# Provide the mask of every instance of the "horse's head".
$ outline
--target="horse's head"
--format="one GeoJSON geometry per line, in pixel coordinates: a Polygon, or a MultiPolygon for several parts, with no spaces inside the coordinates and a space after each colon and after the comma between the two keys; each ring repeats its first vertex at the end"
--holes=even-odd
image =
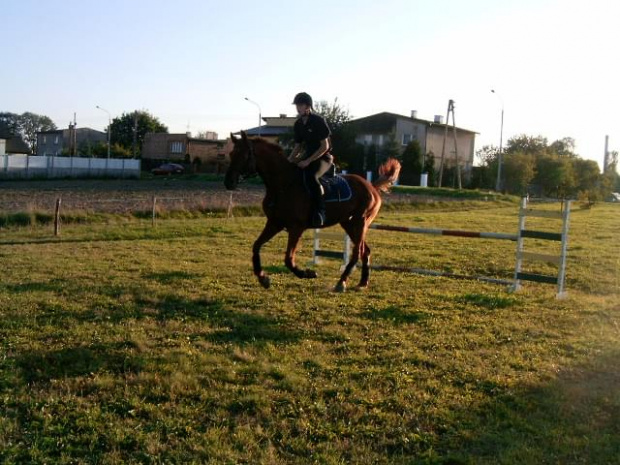
{"type": "Polygon", "coordinates": [[[256,167],[256,158],[252,141],[248,138],[246,133],[242,130],[240,139],[236,138],[231,132],[231,139],[234,145],[233,149],[230,154],[230,164],[226,174],[224,183],[227,190],[234,190],[237,186],[241,177],[249,177],[257,174],[256,167]]]}

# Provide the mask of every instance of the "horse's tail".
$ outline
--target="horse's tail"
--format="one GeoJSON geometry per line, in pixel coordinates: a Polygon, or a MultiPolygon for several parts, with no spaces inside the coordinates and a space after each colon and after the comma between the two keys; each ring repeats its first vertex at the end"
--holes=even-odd
{"type": "Polygon", "coordinates": [[[376,189],[381,192],[387,192],[389,189],[398,178],[401,169],[401,165],[399,161],[394,158],[390,158],[380,166],[378,170],[379,176],[377,180],[372,184],[376,189]]]}

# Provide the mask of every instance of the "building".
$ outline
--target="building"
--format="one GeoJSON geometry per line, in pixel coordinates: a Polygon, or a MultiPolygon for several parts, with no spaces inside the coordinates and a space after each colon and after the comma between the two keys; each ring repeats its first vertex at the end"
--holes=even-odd
{"type": "MultiPolygon", "coordinates": [[[[394,137],[402,151],[413,139],[418,141],[424,154],[432,153],[435,158],[435,166],[438,170],[440,163],[446,126],[441,116],[435,116],[433,121],[418,118],[416,110],[412,112],[410,117],[388,112],[384,112],[353,120],[349,124],[353,125],[357,133],[356,142],[369,146],[374,144],[379,150],[388,141],[390,137],[394,137]]],[[[471,172],[474,160],[474,149],[476,132],[457,127],[457,150],[460,164],[466,175],[471,172]]],[[[454,149],[454,139],[452,127],[449,125],[444,166],[451,167],[455,166],[454,149]]]]}
{"type": "Polygon", "coordinates": [[[277,117],[266,117],[262,118],[265,123],[264,126],[251,128],[246,131],[247,135],[252,136],[260,136],[274,143],[279,143],[282,136],[293,132],[293,127],[298,117],[290,117],[285,114],[281,114],[277,117]]]}
{"type": "Polygon", "coordinates": [[[220,173],[225,171],[228,164],[228,155],[232,149],[232,142],[228,140],[217,140],[217,134],[213,139],[191,138],[191,133],[174,134],[162,133],[146,133],[142,149],[143,168],[149,169],[165,162],[174,162],[184,164],[190,164],[195,172],[211,172],[220,173]]]}
{"type": "Polygon", "coordinates": [[[46,156],[77,155],[90,156],[92,147],[100,143],[107,144],[107,133],[89,128],[76,128],[72,125],[67,129],[63,129],[44,131],[37,133],[37,155],[46,156]]]}

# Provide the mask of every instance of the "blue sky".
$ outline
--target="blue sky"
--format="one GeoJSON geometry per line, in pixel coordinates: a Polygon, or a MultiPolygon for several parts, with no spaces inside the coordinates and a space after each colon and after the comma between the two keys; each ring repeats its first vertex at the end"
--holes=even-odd
{"type": "Polygon", "coordinates": [[[115,115],[136,109],[149,109],[175,132],[216,130],[222,137],[231,131],[256,125],[257,109],[243,99],[244,95],[262,104],[263,115],[292,114],[291,96],[303,89],[318,99],[332,100],[337,97],[356,118],[384,110],[407,114],[414,109],[424,118],[445,113],[448,99],[455,98],[457,124],[480,132],[477,145],[498,143],[501,102],[489,89],[496,87],[505,104],[505,138],[522,133],[547,136],[550,140],[565,136],[575,137],[580,155],[602,162],[605,133],[610,135],[612,149],[620,149],[620,125],[617,50],[620,45],[619,7],[616,2],[595,0],[587,2],[546,0],[494,1],[426,1],[382,0],[289,2],[279,1],[105,1],[3,0],[0,8],[5,44],[0,82],[0,110],[17,112],[30,111],[48,115],[60,126],[66,126],[76,111],[78,125],[104,129],[108,116],[94,107],[99,104],[115,115]]]}

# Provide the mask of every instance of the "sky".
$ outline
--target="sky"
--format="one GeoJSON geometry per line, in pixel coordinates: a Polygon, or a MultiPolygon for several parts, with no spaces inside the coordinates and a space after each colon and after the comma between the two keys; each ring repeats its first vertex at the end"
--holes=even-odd
{"type": "Polygon", "coordinates": [[[293,115],[292,97],[299,91],[309,92],[316,100],[339,101],[355,118],[386,111],[408,115],[416,109],[420,118],[432,119],[435,114],[445,115],[449,98],[455,100],[456,125],[479,132],[476,145],[499,144],[501,110],[504,106],[504,141],[518,134],[543,135],[551,141],[564,137],[574,137],[580,156],[598,161],[602,167],[605,134],[610,136],[610,150],[620,150],[620,88],[618,53],[620,45],[620,5],[617,1],[499,0],[445,1],[391,0],[291,1],[131,0],[0,0],[0,14],[4,43],[0,71],[0,111],[33,112],[50,116],[59,127],[66,127],[76,112],[78,125],[104,130],[109,116],[95,106],[106,108],[113,117],[137,109],[148,109],[174,132],[215,130],[223,138],[230,132],[257,126],[259,109],[243,98],[247,97],[261,105],[263,116],[293,115]]]}

